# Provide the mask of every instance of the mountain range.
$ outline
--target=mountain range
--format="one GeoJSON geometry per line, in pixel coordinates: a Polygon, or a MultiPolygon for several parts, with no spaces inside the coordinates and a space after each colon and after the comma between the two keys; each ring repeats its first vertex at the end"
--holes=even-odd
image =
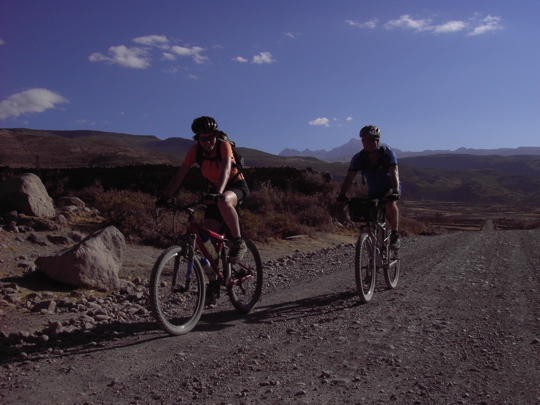
{"type": "MultiPolygon", "coordinates": [[[[516,205],[520,201],[531,208],[540,205],[540,148],[527,148],[483,150],[461,148],[455,151],[398,152],[400,176],[408,200],[430,199],[440,201],[458,201],[470,203],[503,203],[516,205]]],[[[180,164],[184,155],[193,144],[193,140],[182,138],[170,138],[163,140],[151,135],[145,136],[85,130],[74,131],[37,130],[18,128],[14,129],[0,129],[0,166],[7,168],[59,169],[101,167],[138,166],[148,164],[171,165],[176,166],[180,164]]],[[[289,167],[330,173],[336,182],[341,182],[347,172],[349,157],[336,158],[346,150],[351,157],[354,151],[360,150],[359,141],[352,139],[349,143],[324,154],[304,151],[305,156],[280,156],[249,148],[237,148],[245,158],[246,167],[289,167]],[[317,153],[319,157],[309,156],[317,153]]]]}
{"type": "MultiPolygon", "coordinates": [[[[515,155],[540,155],[540,147],[527,147],[492,149],[474,149],[462,147],[454,151],[446,150],[427,150],[416,152],[408,152],[393,148],[392,149],[396,154],[398,158],[432,155],[447,154],[492,155],[510,156],[515,155]]],[[[315,157],[322,160],[330,162],[349,162],[353,155],[363,148],[361,140],[352,138],[347,143],[341,146],[334,148],[329,151],[323,150],[317,150],[313,151],[309,149],[302,151],[287,148],[280,152],[279,156],[290,156],[315,157]]]]}
{"type": "MultiPolygon", "coordinates": [[[[179,165],[194,141],[190,139],[176,137],[163,140],[151,135],[137,135],[85,130],[69,131],[17,129],[0,129],[0,166],[17,167],[65,168],[76,167],[109,167],[148,164],[179,165]]],[[[455,151],[396,152],[399,158],[400,167],[407,166],[419,169],[456,170],[493,170],[512,175],[540,176],[540,148],[536,147],[487,150],[461,148],[455,151]]],[[[337,181],[341,180],[346,172],[350,158],[361,146],[361,140],[351,139],[347,144],[329,151],[303,151],[299,157],[290,149],[284,150],[279,156],[254,149],[238,147],[248,167],[277,167],[288,166],[302,169],[309,168],[323,172],[330,172],[337,181]]]]}

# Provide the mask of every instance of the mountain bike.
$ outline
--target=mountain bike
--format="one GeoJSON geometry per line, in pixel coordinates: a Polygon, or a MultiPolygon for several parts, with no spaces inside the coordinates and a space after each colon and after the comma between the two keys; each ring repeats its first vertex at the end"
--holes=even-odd
{"type": "Polygon", "coordinates": [[[212,301],[219,298],[222,287],[226,290],[231,303],[241,313],[250,313],[260,298],[262,290],[263,275],[261,258],[255,244],[250,240],[244,239],[248,249],[242,260],[235,264],[228,263],[228,241],[225,234],[216,233],[202,226],[195,218],[195,208],[205,209],[206,205],[202,201],[188,205],[171,204],[169,208],[174,211],[187,213],[186,233],[178,238],[177,245],[169,248],[160,255],[153,268],[150,283],[150,304],[153,316],[162,329],[172,335],[182,335],[192,330],[200,320],[207,297],[212,301]],[[207,272],[203,272],[203,263],[207,272]]]}
{"type": "Polygon", "coordinates": [[[366,222],[360,234],[356,245],[355,262],[355,277],[357,290],[361,302],[366,303],[370,301],[375,289],[377,273],[382,270],[387,288],[392,289],[397,287],[400,270],[400,251],[390,249],[390,234],[386,226],[386,203],[392,200],[392,196],[385,196],[375,199],[369,199],[353,198],[348,201],[350,218],[354,222],[366,222]]]}

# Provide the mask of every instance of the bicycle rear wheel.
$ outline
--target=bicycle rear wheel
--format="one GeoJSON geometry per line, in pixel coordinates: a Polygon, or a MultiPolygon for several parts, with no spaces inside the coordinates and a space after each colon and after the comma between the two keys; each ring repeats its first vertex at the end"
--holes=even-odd
{"type": "Polygon", "coordinates": [[[254,243],[250,240],[245,239],[247,250],[242,260],[236,264],[226,264],[228,273],[227,280],[227,291],[231,302],[238,311],[244,313],[249,313],[254,307],[260,298],[262,290],[263,276],[262,264],[260,255],[254,243]]]}
{"type": "Polygon", "coordinates": [[[367,233],[362,233],[359,237],[357,242],[355,260],[355,277],[358,294],[361,302],[366,303],[370,301],[374,292],[376,280],[375,258],[373,254],[372,243],[367,233]]]}
{"type": "Polygon", "coordinates": [[[203,273],[199,261],[195,258],[191,270],[182,247],[172,247],[161,254],[153,267],[150,283],[150,303],[153,315],[162,329],[172,335],[182,335],[192,330],[200,319],[204,307],[205,285],[203,273]]]}
{"type": "Polygon", "coordinates": [[[388,262],[384,269],[384,276],[386,284],[389,289],[393,289],[397,287],[399,277],[400,269],[400,254],[399,250],[388,250],[388,262]]]}

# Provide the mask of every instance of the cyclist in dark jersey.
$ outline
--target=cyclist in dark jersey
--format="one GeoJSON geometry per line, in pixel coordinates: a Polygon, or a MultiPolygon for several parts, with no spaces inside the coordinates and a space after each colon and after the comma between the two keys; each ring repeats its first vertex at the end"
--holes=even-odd
{"type": "Polygon", "coordinates": [[[401,190],[400,184],[397,158],[394,152],[388,147],[380,147],[380,132],[379,128],[373,125],[367,125],[361,129],[359,136],[362,140],[363,146],[363,150],[352,157],[347,174],[342,184],[340,193],[337,200],[343,202],[347,199],[346,195],[350,188],[358,171],[362,171],[362,175],[365,179],[367,183],[369,197],[383,196],[388,194],[392,195],[395,201],[389,201],[386,205],[386,210],[387,218],[391,228],[391,248],[395,249],[399,249],[399,236],[398,232],[399,222],[399,209],[397,203],[401,190]]]}

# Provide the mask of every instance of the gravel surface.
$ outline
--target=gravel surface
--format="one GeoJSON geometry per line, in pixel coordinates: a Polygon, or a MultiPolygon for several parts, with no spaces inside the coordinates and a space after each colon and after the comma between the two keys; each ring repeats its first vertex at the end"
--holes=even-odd
{"type": "MultiPolygon", "coordinates": [[[[283,256],[266,252],[263,300],[250,315],[238,314],[223,294],[216,309],[204,313],[198,326],[187,335],[172,338],[157,329],[146,308],[147,281],[142,272],[116,293],[40,291],[41,295],[4,306],[0,339],[0,403],[13,404],[382,404],[540,404],[540,250],[540,231],[493,231],[489,228],[484,231],[409,238],[402,240],[402,272],[397,290],[385,290],[382,274],[372,302],[361,306],[355,292],[353,268],[354,244],[346,243],[308,253],[305,249],[283,256]],[[44,301],[53,301],[46,307],[30,311],[44,301]]],[[[158,254],[142,249],[126,260],[131,269],[146,269],[158,254]]],[[[16,277],[4,277],[0,283],[9,302],[21,295],[16,277]]]]}

